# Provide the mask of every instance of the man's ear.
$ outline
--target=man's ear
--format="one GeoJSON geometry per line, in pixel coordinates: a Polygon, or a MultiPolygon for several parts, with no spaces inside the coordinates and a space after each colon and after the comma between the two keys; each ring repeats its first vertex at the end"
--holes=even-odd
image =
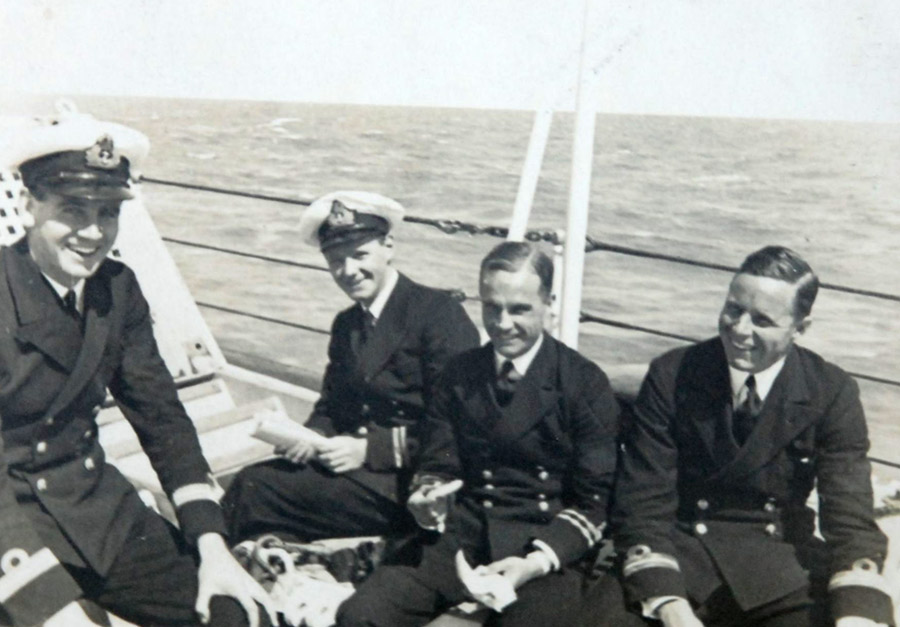
{"type": "Polygon", "coordinates": [[[32,194],[26,189],[22,189],[20,202],[19,213],[22,224],[25,229],[31,229],[35,224],[35,218],[32,212],[33,203],[37,201],[32,194]]]}
{"type": "Polygon", "coordinates": [[[811,316],[807,316],[796,324],[796,335],[801,335],[806,332],[808,328],[812,325],[813,320],[811,316]]]}
{"type": "Polygon", "coordinates": [[[382,236],[382,243],[385,247],[389,248],[393,248],[394,244],[394,239],[392,233],[387,233],[382,236]]]}

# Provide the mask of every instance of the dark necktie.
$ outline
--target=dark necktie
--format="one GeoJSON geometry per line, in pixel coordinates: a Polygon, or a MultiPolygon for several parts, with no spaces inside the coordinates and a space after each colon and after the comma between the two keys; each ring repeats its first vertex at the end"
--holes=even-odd
{"type": "Polygon", "coordinates": [[[63,298],[63,303],[66,313],[76,321],[81,321],[81,316],[77,307],[77,297],[74,290],[69,290],[63,298]]]}
{"type": "Polygon", "coordinates": [[[733,432],[735,439],[739,445],[743,445],[746,441],[753,429],[762,407],[762,402],[757,392],[755,377],[751,374],[746,380],[745,385],[747,389],[744,401],[737,407],[733,413],[733,432]]]}
{"type": "Polygon", "coordinates": [[[512,361],[506,360],[502,365],[496,381],[497,398],[498,402],[501,406],[506,406],[510,401],[513,395],[517,381],[522,377],[516,370],[512,361]]]}
{"type": "Polygon", "coordinates": [[[369,310],[363,309],[362,314],[362,320],[359,339],[360,348],[364,346],[370,340],[374,330],[376,320],[373,314],[369,310]]]}

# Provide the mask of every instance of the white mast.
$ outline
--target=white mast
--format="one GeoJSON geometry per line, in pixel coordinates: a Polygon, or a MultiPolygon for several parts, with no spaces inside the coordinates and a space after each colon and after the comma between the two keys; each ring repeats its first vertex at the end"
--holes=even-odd
{"type": "Polygon", "coordinates": [[[594,83],[587,53],[588,47],[587,34],[589,29],[591,0],[585,0],[584,16],[573,143],[573,152],[565,247],[560,339],[570,347],[577,349],[582,295],[582,284],[590,195],[596,112],[592,87],[594,83]]]}
{"type": "Polygon", "coordinates": [[[528,149],[521,176],[507,240],[512,241],[522,241],[525,236],[547,142],[553,115],[552,109],[546,107],[536,111],[528,149]]]}

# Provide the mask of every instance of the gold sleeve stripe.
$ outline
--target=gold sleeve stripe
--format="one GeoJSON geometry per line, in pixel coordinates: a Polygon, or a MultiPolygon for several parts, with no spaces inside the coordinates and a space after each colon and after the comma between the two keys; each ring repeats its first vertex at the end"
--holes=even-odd
{"type": "Polygon", "coordinates": [[[392,427],[392,440],[395,466],[398,468],[403,468],[407,457],[406,428],[405,426],[392,427]]]}
{"type": "Polygon", "coordinates": [[[580,512],[574,509],[569,508],[561,511],[559,514],[560,517],[586,531],[588,535],[590,546],[600,541],[605,524],[598,527],[592,523],[589,519],[580,512]]]}
{"type": "Polygon", "coordinates": [[[565,509],[555,516],[560,519],[565,521],[577,529],[579,533],[583,536],[585,541],[589,547],[593,546],[596,542],[590,528],[584,524],[584,519],[571,515],[571,510],[565,509]]]}
{"type": "Polygon", "coordinates": [[[172,494],[171,500],[175,507],[179,508],[188,503],[200,500],[207,500],[219,503],[219,496],[213,486],[207,483],[195,483],[185,485],[175,490],[172,494]]]}
{"type": "Polygon", "coordinates": [[[11,598],[20,590],[30,583],[46,573],[59,564],[57,558],[49,548],[42,548],[36,552],[9,572],[0,577],[0,604],[6,603],[11,598]]]}
{"type": "Polygon", "coordinates": [[[668,554],[648,552],[634,555],[627,558],[623,567],[623,576],[628,577],[640,571],[652,568],[663,568],[680,572],[680,567],[676,559],[668,554]]]}
{"type": "Polygon", "coordinates": [[[840,571],[833,575],[829,581],[828,588],[829,592],[842,587],[854,586],[858,586],[876,589],[890,596],[894,595],[885,578],[876,571],[855,568],[851,570],[840,571]]]}

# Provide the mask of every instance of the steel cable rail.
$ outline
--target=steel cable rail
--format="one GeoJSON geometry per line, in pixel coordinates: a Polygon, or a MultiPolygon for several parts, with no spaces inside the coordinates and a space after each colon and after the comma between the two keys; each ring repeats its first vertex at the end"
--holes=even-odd
{"type": "MultiPolygon", "coordinates": [[[[606,252],[644,258],[733,273],[738,267],[697,260],[681,256],[654,252],[612,244],[587,236],[586,252],[606,252]]],[[[482,234],[505,239],[508,233],[508,228],[492,225],[482,225],[451,219],[434,219],[408,215],[403,220],[407,222],[431,226],[436,228],[447,234],[466,233],[472,235],[482,234]]],[[[308,206],[312,201],[257,193],[148,177],[142,177],[142,182],[186,189],[302,206],[308,206]]],[[[821,283],[820,288],[900,303],[900,295],[862,289],[831,283],[821,283]]],[[[530,241],[541,241],[553,244],[561,244],[559,232],[551,230],[531,230],[526,233],[526,238],[530,241]]],[[[257,258],[285,264],[316,269],[323,269],[318,266],[310,266],[282,259],[269,258],[251,253],[239,253],[244,256],[257,258]]],[[[176,242],[216,250],[213,246],[188,242],[181,240],[176,242]]],[[[164,238],[171,242],[176,240],[164,238]]],[[[227,252],[224,248],[219,251],[227,252]]]]}
{"type": "MultiPolygon", "coordinates": [[[[586,252],[602,251],[729,272],[734,272],[738,268],[719,264],[714,264],[678,256],[651,252],[605,243],[588,236],[586,244],[586,252]]],[[[448,235],[463,232],[473,235],[482,234],[505,238],[508,232],[507,228],[495,226],[481,226],[456,220],[445,220],[406,216],[405,221],[436,227],[448,235]]],[[[220,188],[144,177],[142,181],[156,184],[302,206],[308,206],[311,201],[220,188]]],[[[301,268],[327,272],[327,268],[280,258],[168,237],[162,237],[167,242],[301,268]]],[[[582,310],[579,321],[596,323],[604,325],[687,342],[697,342],[698,338],[659,330],[601,317],[582,310]]],[[[329,330],[204,302],[197,301],[198,306],[205,308],[323,335],[331,335],[329,330]]],[[[822,283],[821,288],[896,302],[900,302],[899,296],[833,284],[822,283]]],[[[555,245],[561,243],[557,231],[533,231],[526,232],[526,238],[530,241],[544,241],[555,245]]],[[[900,382],[861,373],[848,372],[856,378],[892,386],[900,387],[900,382]]],[[[869,461],[900,470],[900,463],[870,456],[869,461]]],[[[461,290],[449,290],[457,300],[478,300],[468,296],[461,290]]]]}
{"type": "MultiPolygon", "coordinates": [[[[588,236],[586,244],[586,252],[602,251],[671,262],[734,273],[738,267],[710,263],[679,256],[656,253],[605,243],[588,236]]],[[[447,234],[466,233],[471,235],[482,234],[502,238],[507,236],[508,228],[490,225],[479,225],[458,220],[434,219],[415,216],[406,216],[403,221],[435,227],[447,234]]],[[[166,242],[289,266],[326,272],[326,267],[271,256],[169,237],[161,237],[166,242]]],[[[310,201],[166,180],[144,177],[140,181],[174,187],[305,206],[309,205],[310,201]]],[[[699,338],[659,330],[610,319],[582,311],[579,320],[687,342],[697,342],[699,338]]],[[[246,317],[327,335],[330,331],[208,303],[197,302],[199,306],[246,317]]],[[[821,288],[869,297],[900,302],[900,296],[832,284],[821,283],[821,288]]],[[[527,240],[560,244],[559,235],[556,231],[543,231],[533,230],[526,233],[527,240]]],[[[848,372],[855,378],[900,388],[900,381],[862,373],[848,372]]],[[[459,301],[478,300],[457,289],[447,289],[449,293],[459,301]]]]}

